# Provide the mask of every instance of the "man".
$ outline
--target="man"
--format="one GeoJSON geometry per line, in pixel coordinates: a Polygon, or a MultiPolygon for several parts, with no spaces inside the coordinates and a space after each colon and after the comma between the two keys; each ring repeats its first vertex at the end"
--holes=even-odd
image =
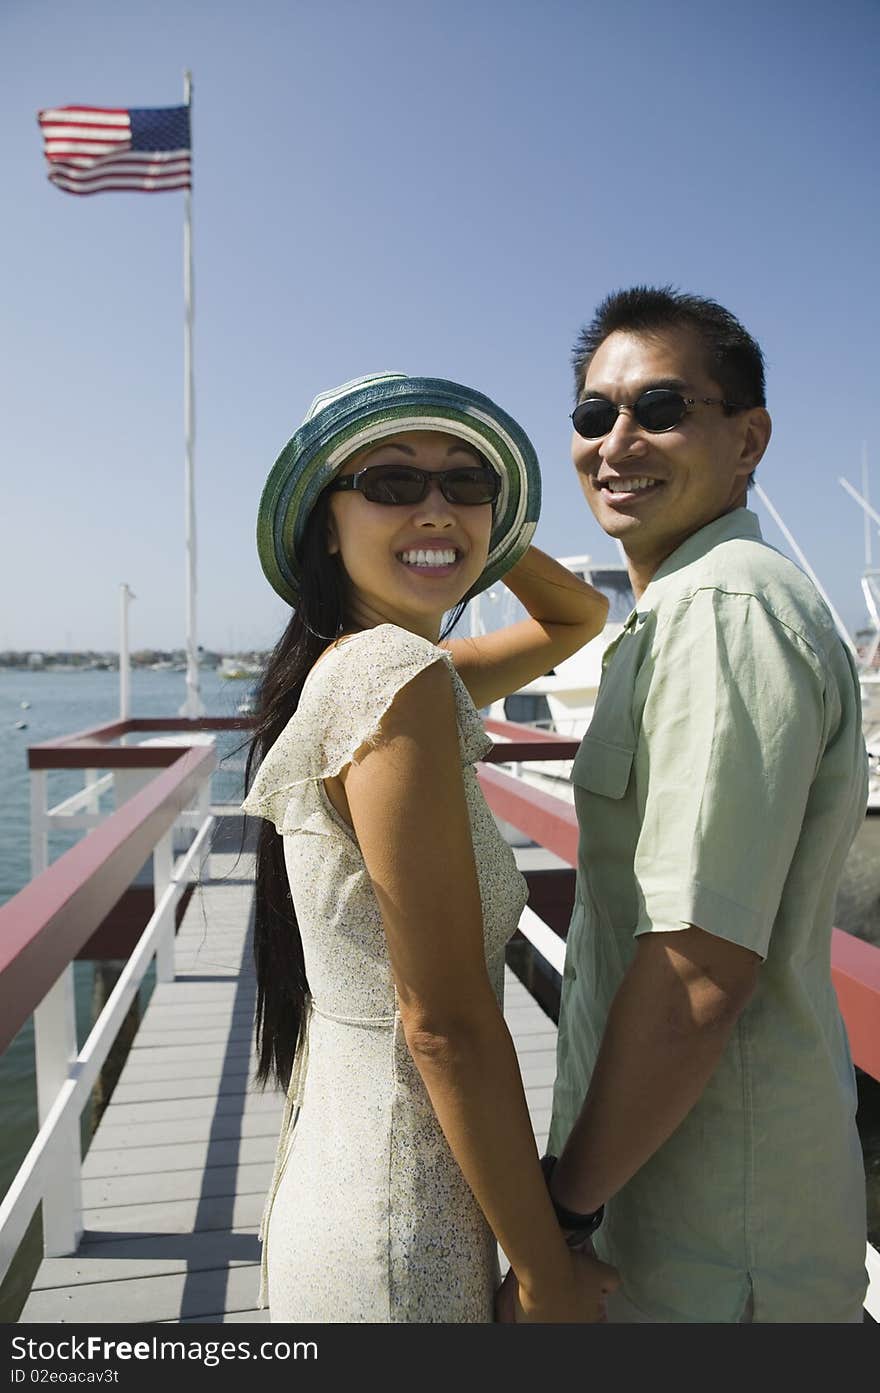
{"type": "Polygon", "coordinates": [[[672,291],[637,288],[608,297],[577,343],[573,459],[587,501],[601,527],[624,547],[637,606],[608,654],[595,712],[571,772],[581,833],[575,906],[567,943],[549,1152],[560,1154],[548,1184],[568,1224],[605,1206],[594,1249],[621,1272],[622,1289],[609,1299],[609,1319],[694,1322],[861,1321],[865,1288],[865,1193],[852,1064],[830,974],[830,938],[837,880],[866,805],[867,775],[857,674],[822,601],[802,572],[762,540],[757,517],[746,508],[747,489],[770,438],[761,350],[734,317],[714,302],[672,291]]]}

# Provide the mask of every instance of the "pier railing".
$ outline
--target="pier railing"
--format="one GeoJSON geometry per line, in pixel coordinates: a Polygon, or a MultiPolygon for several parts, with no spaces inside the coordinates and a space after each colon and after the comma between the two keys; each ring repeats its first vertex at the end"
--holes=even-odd
{"type": "Polygon", "coordinates": [[[29,748],[31,779],[31,881],[0,909],[0,1054],[32,1015],[34,1020],[36,1082],[39,1131],[0,1206],[0,1281],[7,1271],[38,1205],[42,1203],[44,1255],[58,1256],[75,1251],[82,1229],[80,1116],[146,972],[155,958],[157,981],[173,980],[175,911],[188,884],[203,873],[214,821],[210,811],[210,781],[217,762],[210,731],[246,728],[242,719],[125,720],[29,748]],[[81,1050],[76,1039],[73,962],[152,857],[153,908],[115,986],[81,1050]],[[54,769],[82,769],[85,788],[50,808],[47,804],[47,774],[54,769]],[[49,831],[59,825],[90,834],[49,865],[49,831]],[[114,744],[115,740],[159,730],[165,737],[136,744],[114,744]],[[175,860],[174,840],[177,829],[188,829],[190,846],[175,860]],[[104,791],[114,792],[116,810],[102,815],[99,801],[104,791]]]}
{"type": "MultiPolygon", "coordinates": [[[[32,1014],[35,1024],[39,1132],[0,1207],[0,1281],[5,1274],[38,1205],[42,1202],[45,1255],[58,1256],[75,1252],[82,1228],[79,1118],[128,1009],[154,957],[159,981],[173,979],[174,911],[188,883],[199,876],[211,845],[210,780],[217,758],[204,733],[253,727],[248,717],[121,721],[31,748],[33,879],[0,910],[0,1054],[32,1014]],[[154,909],[82,1050],[78,1050],[75,1031],[72,962],[152,855],[154,909]],[[50,809],[47,805],[47,771],[60,768],[84,770],[85,788],[50,809]],[[62,821],[90,834],[49,866],[48,831],[62,821]],[[173,833],[183,826],[195,837],[175,862],[173,833]],[[159,731],[166,739],[121,745],[113,741],[159,731]],[[117,810],[102,818],[99,799],[112,788],[117,810]]],[[[564,863],[550,876],[523,915],[518,927],[551,979],[561,977],[578,837],[574,806],[493,765],[521,766],[573,759],[579,742],[507,722],[486,721],[496,743],[478,772],[491,811],[564,863]]],[[[832,943],[832,974],[857,1066],[880,1081],[880,949],[835,930],[832,943]]],[[[880,1320],[880,1255],[868,1248],[871,1285],[865,1307],[880,1320]]]]}

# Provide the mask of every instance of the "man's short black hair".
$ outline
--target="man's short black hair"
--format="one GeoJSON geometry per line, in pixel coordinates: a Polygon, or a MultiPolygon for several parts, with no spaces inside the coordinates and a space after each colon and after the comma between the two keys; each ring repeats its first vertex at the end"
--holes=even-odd
{"type": "Polygon", "coordinates": [[[709,373],[722,389],[725,399],[748,407],[766,406],[764,362],[760,346],[732,314],[713,300],[681,292],[670,286],[660,287],[639,286],[609,294],[598,307],[592,320],[580,333],[572,355],[575,378],[575,401],[580,399],[590,361],[601,343],[615,331],[646,334],[671,329],[688,329],[697,333],[705,346],[709,373]]]}

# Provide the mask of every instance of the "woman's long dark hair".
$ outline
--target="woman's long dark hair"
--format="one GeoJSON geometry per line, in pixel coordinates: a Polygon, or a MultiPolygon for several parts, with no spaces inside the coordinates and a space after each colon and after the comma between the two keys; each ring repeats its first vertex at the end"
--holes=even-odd
{"type": "MultiPolygon", "coordinates": [[[[273,1076],[286,1091],[302,1024],[308,990],[300,935],[290,891],[283,852],[283,842],[270,820],[261,821],[256,856],[254,946],[257,984],[256,1025],[258,1056],[256,1080],[264,1084],[273,1076]]],[[[319,656],[344,629],[344,575],[338,557],[327,552],[328,492],[320,494],[305,531],[302,548],[301,580],[298,603],[285,630],[270,657],[256,693],[257,723],[247,756],[245,782],[250,788],[252,770],[258,767],[295,713],[306,677],[319,656]]]]}
{"type": "MultiPolygon", "coordinates": [[[[281,837],[269,820],[260,823],[256,860],[254,946],[257,984],[256,1023],[258,1058],[256,1078],[263,1085],[273,1077],[286,1091],[301,1032],[308,991],[301,938],[290,891],[281,837]]],[[[346,629],[346,577],[339,557],[327,551],[329,492],[322,492],[306,525],[301,552],[301,579],[298,603],[284,632],[269,659],[256,694],[256,728],[247,756],[245,782],[249,789],[252,774],[271,749],[297,709],[305,679],[320,655],[346,629]]],[[[457,623],[467,604],[464,600],[451,612],[440,637],[445,637],[457,623]]]]}

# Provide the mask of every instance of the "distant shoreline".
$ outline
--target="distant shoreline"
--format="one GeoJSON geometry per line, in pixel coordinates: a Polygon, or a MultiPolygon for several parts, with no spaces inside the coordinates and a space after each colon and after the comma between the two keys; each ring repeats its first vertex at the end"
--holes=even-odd
{"type": "MultiPolygon", "coordinates": [[[[34,651],[30,653],[12,652],[0,653],[0,672],[37,673],[103,671],[119,672],[119,657],[117,653],[66,652],[34,651]]],[[[131,655],[129,659],[132,670],[186,671],[186,655],[178,650],[151,650],[131,655]]],[[[199,659],[199,669],[211,671],[220,668],[226,663],[250,664],[263,667],[269,654],[248,650],[239,652],[229,653],[202,652],[199,659]]]]}

